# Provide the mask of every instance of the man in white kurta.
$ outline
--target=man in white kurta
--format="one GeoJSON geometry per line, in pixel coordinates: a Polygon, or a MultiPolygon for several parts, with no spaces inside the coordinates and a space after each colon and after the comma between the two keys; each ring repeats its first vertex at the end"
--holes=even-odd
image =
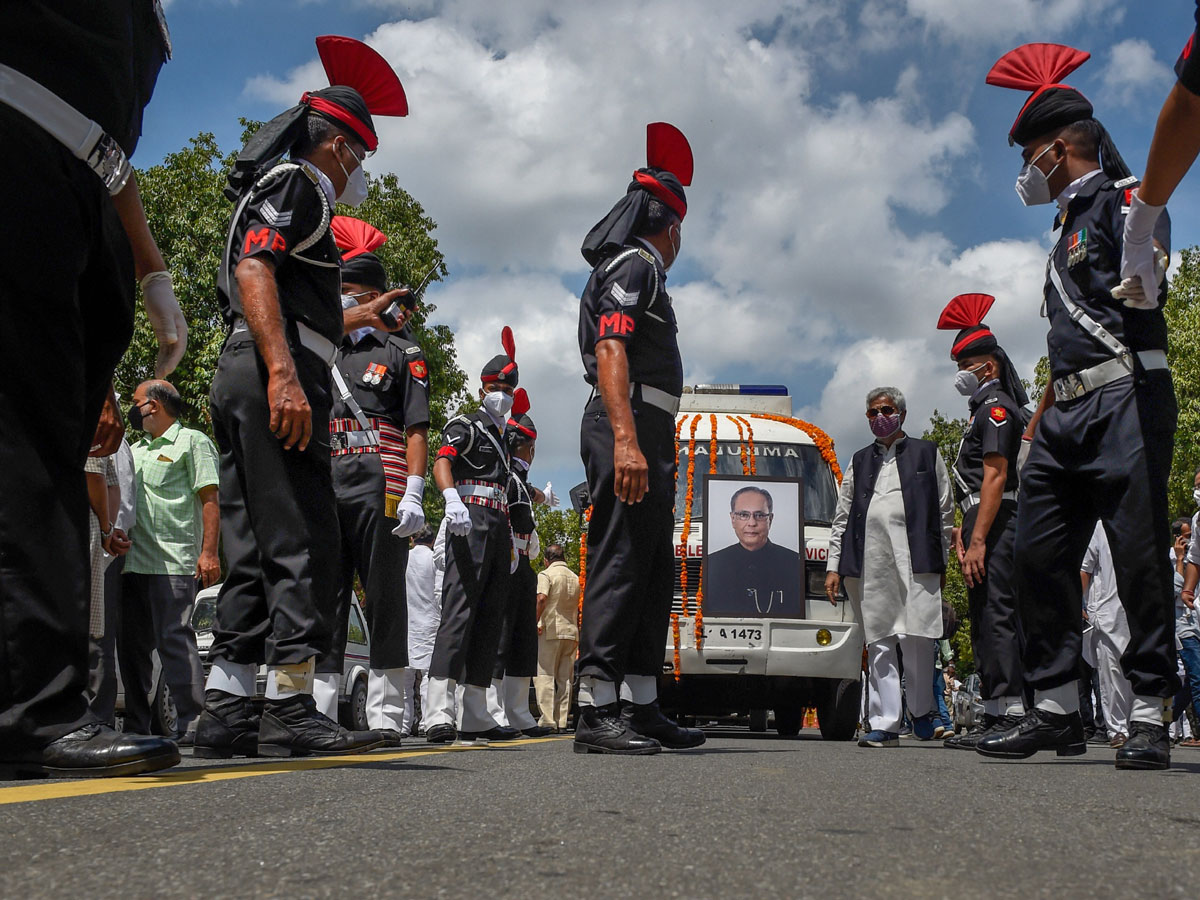
{"type": "MultiPolygon", "coordinates": [[[[859,744],[865,746],[895,746],[902,724],[903,716],[900,666],[903,659],[905,691],[910,714],[914,717],[914,733],[926,739],[932,736],[934,661],[936,642],[943,633],[940,574],[913,574],[896,450],[907,437],[900,430],[895,437],[876,441],[886,445],[867,511],[864,536],[862,577],[846,577],[840,581],[851,601],[860,610],[868,646],[868,712],[871,731],[859,744]]],[[[855,491],[855,473],[852,463],[845,473],[832,526],[827,572],[838,573],[843,541],[855,491]]],[[[944,565],[949,550],[954,519],[951,484],[943,461],[938,453],[934,463],[942,531],[942,560],[944,565]]]]}
{"type": "Polygon", "coordinates": [[[1115,571],[1107,536],[1101,524],[1097,523],[1081,565],[1088,620],[1092,629],[1085,634],[1085,654],[1094,656],[1094,665],[1099,683],[1103,716],[1110,733],[1112,747],[1121,747],[1129,735],[1129,722],[1134,697],[1132,685],[1122,670],[1120,659],[1129,642],[1130,634],[1125,611],[1118,596],[1115,571]]]}
{"type": "Polygon", "coordinates": [[[406,680],[405,721],[405,733],[416,734],[424,725],[424,715],[427,708],[428,674],[433,647],[441,617],[440,587],[443,573],[435,563],[431,532],[427,529],[416,536],[409,558],[406,573],[408,612],[408,645],[409,667],[406,680]],[[413,720],[414,710],[414,688],[419,677],[422,720],[419,727],[413,720]]]}

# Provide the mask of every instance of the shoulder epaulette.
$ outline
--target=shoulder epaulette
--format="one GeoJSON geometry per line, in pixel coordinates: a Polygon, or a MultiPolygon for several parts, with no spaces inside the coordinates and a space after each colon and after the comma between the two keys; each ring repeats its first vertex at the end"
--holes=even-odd
{"type": "Polygon", "coordinates": [[[649,251],[643,248],[638,248],[637,253],[647,262],[653,265],[656,265],[656,259],[649,251]]]}

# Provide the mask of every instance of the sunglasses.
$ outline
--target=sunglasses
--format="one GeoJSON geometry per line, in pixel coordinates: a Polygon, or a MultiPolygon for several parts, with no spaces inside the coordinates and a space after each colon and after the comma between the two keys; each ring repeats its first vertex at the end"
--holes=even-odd
{"type": "Polygon", "coordinates": [[[885,405],[879,407],[867,409],[866,414],[868,418],[874,418],[879,415],[890,416],[896,414],[899,410],[889,405],[885,405]]]}

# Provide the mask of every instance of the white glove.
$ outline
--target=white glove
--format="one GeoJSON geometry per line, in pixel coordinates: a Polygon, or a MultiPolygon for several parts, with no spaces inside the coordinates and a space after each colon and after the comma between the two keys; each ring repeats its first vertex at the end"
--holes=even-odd
{"type": "Polygon", "coordinates": [[[541,548],[539,536],[535,529],[531,536],[528,550],[529,552],[529,558],[532,560],[537,558],[541,552],[541,548]]]}
{"type": "Polygon", "coordinates": [[[453,535],[464,536],[470,532],[472,526],[469,511],[454,488],[449,488],[443,491],[443,496],[445,500],[445,516],[448,532],[453,535]]]}
{"type": "Polygon", "coordinates": [[[1134,191],[1124,226],[1122,259],[1120,268],[1121,284],[1110,292],[1114,298],[1123,300],[1125,306],[1138,309],[1154,309],[1158,307],[1159,286],[1166,271],[1167,258],[1165,253],[1154,245],[1153,230],[1164,207],[1145,204],[1134,191]]]}
{"type": "Polygon", "coordinates": [[[515,534],[510,525],[510,575],[516,572],[519,562],[520,556],[515,544],[515,534]]]}
{"type": "Polygon", "coordinates": [[[544,505],[551,508],[558,506],[559,500],[552,487],[552,482],[548,481],[543,491],[544,497],[544,505]]]}
{"type": "Polygon", "coordinates": [[[171,275],[166,271],[148,273],[141,281],[145,309],[159,345],[155,368],[155,376],[161,380],[174,371],[186,351],[188,330],[186,321],[173,290],[171,275]]]}
{"type": "Polygon", "coordinates": [[[425,523],[422,501],[425,479],[421,476],[409,475],[404,495],[397,508],[397,517],[400,523],[391,531],[394,536],[405,538],[415,534],[423,528],[425,523]]]}

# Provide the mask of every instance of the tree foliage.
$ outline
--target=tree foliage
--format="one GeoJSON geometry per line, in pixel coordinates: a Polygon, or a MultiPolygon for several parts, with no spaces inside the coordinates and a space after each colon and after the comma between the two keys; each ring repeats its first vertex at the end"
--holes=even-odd
{"type": "MultiPolygon", "coordinates": [[[[169,378],[185,400],[184,422],[212,434],[207,399],[226,331],[216,298],[216,281],[233,207],[223,194],[227,173],[237,153],[222,154],[211,133],[200,133],[182,150],[166,156],[160,164],[136,172],[150,227],[173,276],[176,293],[189,326],[188,349],[178,369],[169,378]]],[[[392,173],[378,178],[368,177],[369,197],[357,210],[339,205],[336,213],[363,218],[389,235],[389,241],[376,251],[394,284],[416,285],[433,268],[432,282],[448,274],[433,232],[437,226],[414,197],[404,190],[392,173]]],[[[431,453],[439,446],[441,428],[465,395],[466,378],[457,361],[453,331],[447,326],[428,322],[437,306],[421,303],[409,327],[425,354],[430,374],[431,421],[429,441],[431,453]]],[[[139,383],[152,377],[157,345],[144,312],[139,305],[134,338],[116,373],[117,390],[128,398],[139,383]]],[[[441,510],[440,497],[429,478],[425,497],[431,513],[441,510]]],[[[259,123],[243,121],[248,139],[259,123]]]]}
{"type": "MultiPolygon", "coordinates": [[[[970,638],[970,617],[966,586],[956,553],[952,550],[948,559],[943,598],[954,607],[961,625],[951,641],[955,656],[957,676],[961,678],[974,671],[973,651],[970,638]]],[[[968,427],[968,420],[964,418],[948,418],[935,409],[931,417],[930,426],[922,435],[923,439],[935,441],[948,470],[952,472],[958,453],[960,443],[968,427]]],[[[955,525],[962,526],[962,512],[956,507],[955,512],[955,525]]]]}
{"type": "MultiPolygon", "coordinates": [[[[534,505],[534,512],[537,530],[543,553],[550,544],[557,543],[563,546],[565,559],[569,567],[577,573],[579,569],[580,538],[583,532],[581,516],[571,507],[553,509],[540,505],[534,505]]],[[[544,567],[544,556],[540,556],[534,562],[534,567],[539,570],[544,567]]]]}
{"type": "Polygon", "coordinates": [[[1182,251],[1182,262],[1170,285],[1169,298],[1165,311],[1169,332],[1168,362],[1174,382],[1179,412],[1168,494],[1169,508],[1172,514],[1189,516],[1196,510],[1192,497],[1194,474],[1200,463],[1200,248],[1192,247],[1182,251]]]}

